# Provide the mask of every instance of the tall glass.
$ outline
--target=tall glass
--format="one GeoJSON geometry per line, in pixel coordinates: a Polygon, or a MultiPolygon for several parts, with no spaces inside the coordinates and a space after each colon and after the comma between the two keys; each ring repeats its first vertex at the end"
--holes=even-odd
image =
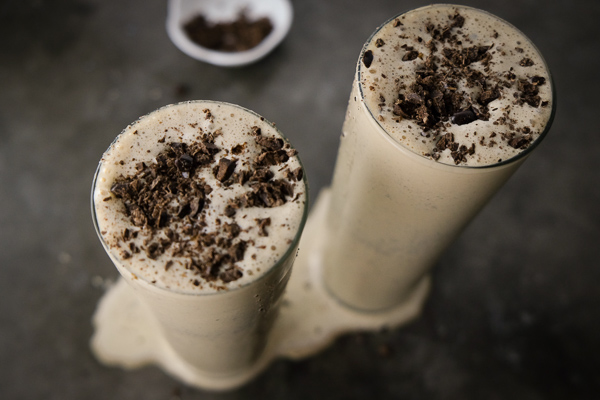
{"type": "MultiPolygon", "coordinates": [[[[246,269],[244,283],[218,283],[223,286],[214,290],[203,290],[177,283],[177,277],[168,274],[192,274],[190,270],[178,269],[176,263],[168,268],[158,268],[156,274],[163,274],[168,285],[158,284],[148,272],[151,259],[123,254],[110,238],[110,223],[123,217],[111,215],[106,208],[106,203],[117,201],[110,193],[113,178],[123,172],[110,170],[120,157],[105,156],[111,149],[113,153],[134,148],[134,160],[151,163],[153,156],[146,154],[145,145],[151,148],[158,139],[166,147],[169,140],[159,139],[170,125],[176,124],[173,134],[195,128],[206,120],[202,110],[210,109],[216,121],[212,129],[223,128],[220,134],[225,135],[242,120],[244,129],[250,131],[254,125],[262,129],[262,136],[285,139],[273,125],[256,114],[241,107],[221,102],[199,101],[182,103],[165,107],[143,117],[124,130],[111,146],[99,164],[94,180],[92,196],[92,209],[94,224],[104,248],[122,276],[136,292],[140,301],[158,321],[165,339],[179,357],[205,376],[223,379],[238,374],[251,367],[261,356],[269,337],[269,332],[277,315],[282,296],[289,278],[307,213],[306,181],[303,175],[296,184],[294,206],[287,209],[290,213],[272,221],[293,220],[293,230],[284,234],[291,237],[280,245],[280,258],[271,258],[256,267],[251,277],[246,269]],[[141,145],[129,146],[127,137],[144,136],[140,141],[141,145]],[[159,136],[153,135],[152,130],[158,126],[159,136]]],[[[250,239],[243,263],[249,263],[256,259],[250,253],[258,253],[250,239]]],[[[271,238],[255,238],[256,242],[263,239],[275,245],[276,226],[268,226],[271,238]]],[[[234,183],[226,188],[217,183],[213,192],[237,190],[234,183]]],[[[246,220],[253,221],[254,214],[249,210],[246,220]]],[[[242,227],[242,231],[252,233],[254,228],[242,227]]],[[[211,200],[213,205],[219,201],[216,195],[211,200]]],[[[197,135],[184,136],[184,142],[197,135]]],[[[300,165],[294,154],[294,166],[300,165]]],[[[161,262],[171,265],[169,258],[161,262]]],[[[132,158],[130,153],[122,158],[132,158]]]]}
{"type": "MultiPolygon", "coordinates": [[[[554,112],[553,89],[545,111],[550,114],[537,139],[527,148],[509,159],[484,165],[459,165],[437,161],[417,152],[389,132],[389,115],[382,119],[380,111],[366,100],[368,89],[363,83],[369,74],[374,81],[384,75],[373,54],[384,43],[389,54],[392,45],[388,39],[375,43],[381,36],[382,31],[393,29],[399,35],[403,26],[397,21],[405,21],[402,14],[380,26],[364,46],[358,62],[340,144],[331,191],[331,197],[326,220],[328,242],[324,245],[322,258],[324,281],[327,288],[338,300],[356,309],[370,311],[384,310],[402,304],[426,278],[434,264],[466,225],[521,165],[549,130],[554,112]]],[[[460,6],[460,11],[470,17],[491,18],[499,22],[501,28],[518,33],[521,41],[530,43],[528,39],[509,24],[482,11],[460,6]]],[[[433,9],[452,14],[456,6],[443,5],[426,7],[409,12],[409,16],[433,9]]],[[[539,53],[536,62],[544,62],[539,53]]],[[[547,86],[552,85],[548,72],[547,86]]]]}

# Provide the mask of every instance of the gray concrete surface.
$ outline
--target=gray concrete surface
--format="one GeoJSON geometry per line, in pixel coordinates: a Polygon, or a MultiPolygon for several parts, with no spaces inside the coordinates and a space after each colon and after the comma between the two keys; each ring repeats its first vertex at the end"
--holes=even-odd
{"type": "Polygon", "coordinates": [[[598,254],[600,238],[600,130],[597,123],[600,58],[600,3],[583,0],[545,2],[541,0],[463,1],[498,14],[524,31],[540,47],[553,71],[559,98],[555,124],[547,139],[471,225],[435,268],[433,291],[421,318],[400,330],[344,336],[323,353],[300,362],[276,361],[259,379],[232,393],[214,394],[185,387],[153,367],[127,372],[99,364],[89,351],[90,318],[103,291],[98,282],[118,276],[95,236],[90,217],[89,196],[92,177],[101,154],[121,129],[141,115],[162,105],[188,99],[224,100],[248,107],[276,122],[300,151],[310,180],[313,198],[330,181],[355,62],[363,43],[376,26],[394,14],[426,3],[416,1],[294,0],[295,21],[287,40],[271,55],[257,64],[239,69],[221,69],[192,60],[174,47],[165,34],[166,1],[33,0],[3,1],[0,10],[0,399],[331,399],[600,399],[600,265],[598,254]]]}

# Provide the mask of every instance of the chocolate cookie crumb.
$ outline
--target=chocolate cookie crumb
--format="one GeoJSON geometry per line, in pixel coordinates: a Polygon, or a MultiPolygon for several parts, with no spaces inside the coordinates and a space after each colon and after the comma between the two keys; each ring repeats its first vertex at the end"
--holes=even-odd
{"type": "Polygon", "coordinates": [[[232,175],[236,165],[236,161],[225,158],[221,158],[216,169],[215,177],[221,182],[226,181],[232,175]]]}
{"type": "Polygon", "coordinates": [[[228,237],[232,239],[237,237],[241,231],[241,229],[238,224],[234,222],[235,223],[225,223],[222,228],[224,232],[228,237]]]}
{"type": "Polygon", "coordinates": [[[266,227],[270,225],[271,224],[271,220],[270,218],[267,218],[263,219],[256,219],[257,225],[258,223],[259,232],[259,236],[268,236],[268,231],[267,233],[266,227]]]}
{"type": "Polygon", "coordinates": [[[546,81],[547,80],[543,77],[539,76],[535,76],[531,78],[532,83],[537,86],[539,86],[543,85],[546,81]]]}
{"type": "Polygon", "coordinates": [[[261,136],[257,136],[255,139],[256,143],[268,150],[275,151],[282,149],[284,143],[282,139],[280,138],[272,138],[261,136]]]}
{"type": "Polygon", "coordinates": [[[219,275],[219,278],[225,283],[231,282],[236,280],[242,277],[243,276],[243,272],[238,268],[234,267],[230,267],[224,271],[219,275]]]}
{"type": "Polygon", "coordinates": [[[477,115],[476,114],[471,107],[470,109],[463,110],[458,112],[454,114],[452,118],[452,122],[457,125],[464,125],[473,122],[478,119],[477,115]]]}
{"type": "Polygon", "coordinates": [[[533,66],[534,64],[533,60],[532,60],[529,58],[523,58],[520,62],[519,64],[524,67],[526,67],[533,66]]]}
{"type": "Polygon", "coordinates": [[[406,52],[402,58],[402,61],[410,61],[414,60],[418,57],[419,53],[417,51],[413,50],[406,52]]]}
{"type": "Polygon", "coordinates": [[[286,177],[291,180],[300,181],[302,180],[303,176],[303,169],[300,167],[299,167],[293,171],[288,170],[286,177]]]}
{"type": "Polygon", "coordinates": [[[366,50],[362,58],[363,64],[368,68],[370,67],[372,63],[374,58],[373,53],[371,50],[366,50]]]}
{"type": "Polygon", "coordinates": [[[521,149],[525,148],[529,146],[531,140],[529,138],[521,137],[519,138],[515,137],[508,142],[510,146],[516,149],[521,149]]]}

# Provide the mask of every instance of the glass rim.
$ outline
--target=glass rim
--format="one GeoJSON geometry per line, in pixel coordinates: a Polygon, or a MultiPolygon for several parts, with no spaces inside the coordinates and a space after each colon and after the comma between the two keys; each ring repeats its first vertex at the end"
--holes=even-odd
{"type": "MultiPolygon", "coordinates": [[[[309,189],[306,171],[299,155],[295,154],[303,171],[302,183],[305,189],[305,199],[304,206],[302,210],[302,217],[296,233],[294,237],[284,253],[267,271],[254,280],[238,286],[216,291],[193,293],[160,286],[154,284],[143,276],[135,274],[137,278],[153,289],[183,296],[209,296],[222,295],[240,290],[264,280],[281,267],[284,262],[295,252],[300,240],[308,217],[309,205],[309,189]]],[[[155,113],[166,108],[176,107],[184,104],[197,103],[201,104],[205,103],[232,106],[257,117],[263,122],[273,127],[285,142],[291,145],[290,141],[283,134],[276,125],[252,110],[236,104],[221,101],[207,100],[191,100],[165,105],[141,116],[121,131],[106,149],[103,154],[110,149],[122,134],[132,126],[155,113]]],[[[113,256],[116,260],[120,260],[118,256],[110,250],[100,231],[95,205],[94,196],[99,172],[102,165],[102,158],[95,171],[92,183],[90,201],[92,218],[95,231],[103,247],[113,262],[113,256]]],[[[130,272],[128,268],[122,265],[122,268],[130,272]]]]}
{"type": "Polygon", "coordinates": [[[432,165],[468,170],[482,170],[496,168],[508,165],[525,158],[540,144],[547,135],[552,125],[556,111],[557,95],[553,77],[549,67],[543,55],[532,40],[521,31],[509,22],[489,12],[473,7],[462,5],[443,3],[438,3],[416,8],[401,12],[393,16],[377,27],[364,44],[361,50],[358,60],[356,70],[356,83],[358,87],[360,98],[372,121],[374,121],[380,129],[393,144],[404,152],[407,152],[432,165]],[[390,23],[396,19],[406,14],[428,8],[440,7],[444,6],[457,8],[467,9],[491,16],[510,27],[520,34],[523,38],[529,42],[540,57],[548,74],[552,100],[551,111],[543,131],[539,135],[529,146],[518,154],[510,158],[492,164],[480,165],[459,165],[440,162],[412,151],[406,146],[392,137],[391,135],[374,115],[371,109],[364,100],[365,98],[364,92],[361,83],[361,73],[365,67],[361,61],[370,43],[371,44],[377,34],[390,23]]]}

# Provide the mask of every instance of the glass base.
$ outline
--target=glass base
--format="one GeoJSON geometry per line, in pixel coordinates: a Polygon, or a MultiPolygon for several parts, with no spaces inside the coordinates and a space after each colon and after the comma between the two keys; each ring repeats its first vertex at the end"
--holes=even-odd
{"type": "Polygon", "coordinates": [[[177,379],[191,386],[209,390],[230,390],[245,384],[264,371],[275,358],[299,359],[311,356],[325,349],[340,335],[355,331],[376,331],[385,328],[394,328],[409,322],[419,314],[430,288],[430,277],[424,278],[407,301],[398,307],[381,312],[363,312],[347,307],[331,296],[322,283],[320,257],[325,215],[330,197],[329,189],[325,189],[320,193],[306,224],[300,244],[299,252],[281,306],[280,313],[272,329],[267,346],[258,361],[246,370],[229,375],[214,375],[191,366],[176,354],[162,335],[157,323],[150,312],[137,298],[135,292],[122,278],[106,292],[100,300],[93,318],[94,334],[91,340],[92,351],[101,363],[131,369],[151,364],[156,365],[177,379]]]}

